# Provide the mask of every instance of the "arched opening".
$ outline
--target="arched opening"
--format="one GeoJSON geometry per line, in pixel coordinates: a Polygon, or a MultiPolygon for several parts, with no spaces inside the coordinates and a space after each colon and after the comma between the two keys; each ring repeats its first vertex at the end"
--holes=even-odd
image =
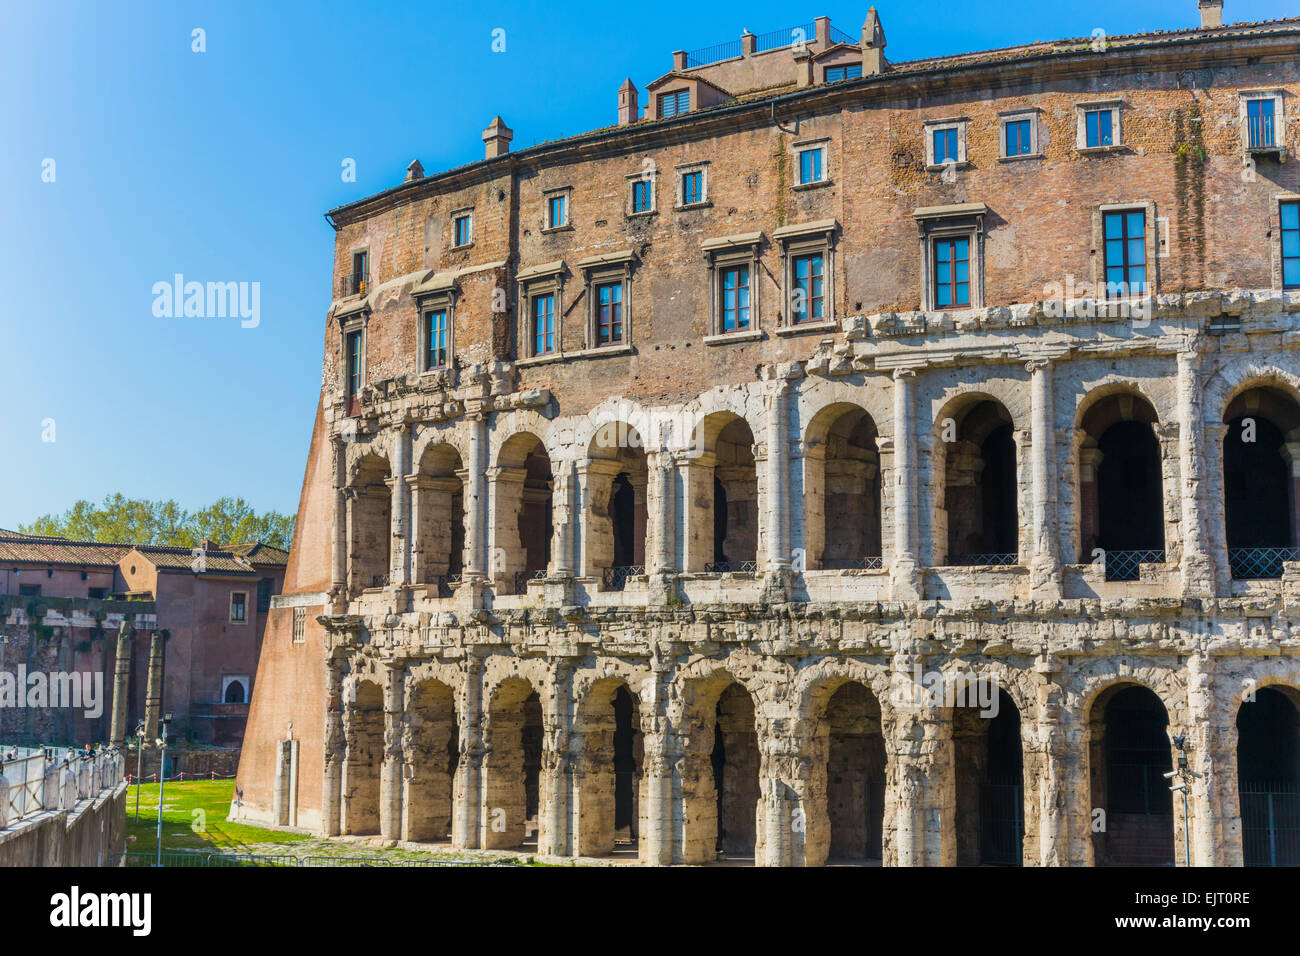
{"type": "Polygon", "coordinates": [[[542,442],[533,434],[521,433],[504,442],[499,458],[499,466],[495,480],[495,548],[492,572],[501,593],[525,594],[528,579],[544,576],[550,563],[553,531],[553,474],[550,459],[542,442]]]}
{"type": "Polygon", "coordinates": [[[886,757],[879,702],[868,688],[858,682],[846,682],[829,697],[816,737],[825,736],[826,810],[829,829],[828,861],[838,863],[866,863],[880,861],[883,857],[884,808],[886,779],[886,757]]]}
{"type": "Polygon", "coordinates": [[[1262,386],[1246,390],[1231,401],[1225,414],[1227,429],[1223,439],[1225,526],[1232,577],[1240,579],[1278,578],[1283,574],[1283,561],[1296,560],[1300,537],[1297,533],[1297,473],[1300,469],[1300,407],[1291,396],[1277,388],[1262,386]]]}
{"type": "Polygon", "coordinates": [[[958,866],[984,865],[1019,866],[1023,861],[1024,819],[1023,763],[1019,711],[1009,694],[989,681],[968,681],[958,688],[958,705],[954,707],[952,730],[956,806],[955,821],[958,866]]]}
{"type": "Polygon", "coordinates": [[[880,568],[881,564],[881,486],[876,424],[862,407],[840,403],[822,410],[809,425],[805,446],[804,473],[805,530],[808,568],[814,569],[880,568]]]}
{"type": "Polygon", "coordinates": [[[391,508],[390,471],[387,459],[371,454],[360,461],[347,497],[347,525],[349,532],[349,550],[350,588],[355,593],[367,588],[387,586],[389,580],[391,535],[391,508]]]}
{"type": "Polygon", "coordinates": [[[540,778],[543,726],[540,698],[528,681],[521,678],[510,678],[500,684],[491,698],[485,729],[484,788],[485,800],[484,847],[490,849],[507,849],[536,845],[540,796],[540,778]]]}
{"type": "Polygon", "coordinates": [[[935,541],[945,543],[946,555],[935,563],[957,566],[1010,565],[1018,563],[1019,536],[1017,494],[1017,456],[1011,416],[998,401],[975,398],[948,415],[941,415],[937,424],[938,439],[936,445],[942,460],[943,486],[942,507],[937,509],[935,541]]]}
{"type": "Polygon", "coordinates": [[[381,767],[383,758],[384,726],[383,697],[381,687],[373,681],[360,681],[355,686],[354,698],[344,711],[344,727],[345,745],[342,794],[342,833],[356,835],[380,833],[379,819],[381,767]]]}
{"type": "Polygon", "coordinates": [[[1097,865],[1130,866],[1174,864],[1174,825],[1172,795],[1165,774],[1173,770],[1167,711],[1157,696],[1147,688],[1134,685],[1112,687],[1097,698],[1090,711],[1090,753],[1093,807],[1105,809],[1104,830],[1094,825],[1094,854],[1097,865]]]}
{"type": "Polygon", "coordinates": [[[1237,714],[1238,746],[1237,752],[1243,859],[1245,866],[1300,866],[1300,693],[1289,687],[1265,687],[1255,691],[1253,700],[1243,701],[1237,714]]]}
{"type": "Polygon", "coordinates": [[[402,840],[428,842],[449,840],[451,835],[453,782],[459,759],[459,732],[452,689],[440,681],[429,679],[418,684],[412,694],[407,716],[407,732],[404,738],[404,760],[402,840]]]}
{"type": "Polygon", "coordinates": [[[696,427],[693,439],[697,453],[686,461],[684,468],[686,491],[686,567],[687,571],[726,572],[754,571],[756,567],[759,526],[757,492],[757,470],[753,452],[754,438],[747,422],[733,413],[717,412],[705,417],[696,427]]]}
{"type": "Polygon", "coordinates": [[[244,683],[242,679],[231,679],[226,687],[223,702],[229,704],[242,704],[247,702],[247,695],[244,683]]]}
{"type": "Polygon", "coordinates": [[[581,743],[578,827],[578,854],[584,856],[610,855],[635,857],[638,837],[639,785],[643,751],[638,702],[624,681],[612,679],[595,684],[584,703],[580,736],[581,743]]]}
{"type": "Polygon", "coordinates": [[[629,577],[645,574],[648,466],[641,438],[635,429],[623,422],[611,422],[598,429],[591,442],[585,470],[586,528],[584,554],[584,573],[590,576],[600,575],[605,590],[623,590],[629,577]]]}
{"type": "Polygon", "coordinates": [[[694,683],[690,689],[692,699],[684,716],[683,738],[688,742],[681,782],[683,809],[683,863],[698,864],[720,859],[752,861],[755,853],[760,761],[753,703],[746,689],[724,674],[694,683]]]}
{"type": "Polygon", "coordinates": [[[1105,396],[1091,405],[1080,421],[1084,437],[1079,453],[1081,562],[1104,561],[1106,580],[1119,581],[1139,580],[1141,564],[1165,562],[1165,537],[1160,443],[1154,429],[1158,417],[1150,403],[1136,394],[1125,392],[1105,396]]]}
{"type": "Polygon", "coordinates": [[[439,444],[428,447],[421,457],[418,474],[412,483],[413,573],[415,582],[435,587],[439,596],[450,597],[453,585],[459,583],[464,567],[465,532],[464,471],[459,453],[450,444],[439,444]]]}

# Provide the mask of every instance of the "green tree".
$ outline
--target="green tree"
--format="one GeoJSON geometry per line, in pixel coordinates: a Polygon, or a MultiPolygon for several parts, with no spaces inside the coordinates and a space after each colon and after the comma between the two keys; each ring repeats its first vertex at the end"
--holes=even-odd
{"type": "Polygon", "coordinates": [[[207,539],[219,544],[260,542],[287,549],[292,539],[295,517],[272,511],[259,514],[245,499],[224,497],[196,512],[187,512],[173,500],[157,501],[127,498],[120,494],[112,494],[99,505],[80,499],[63,513],[40,516],[28,525],[19,525],[19,531],[26,534],[55,535],[77,540],[193,547],[207,539]]]}

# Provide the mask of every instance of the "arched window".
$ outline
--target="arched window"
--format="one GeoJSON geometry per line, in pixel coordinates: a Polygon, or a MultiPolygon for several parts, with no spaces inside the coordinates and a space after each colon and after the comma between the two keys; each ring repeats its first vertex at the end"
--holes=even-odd
{"type": "Polygon", "coordinates": [[[935,531],[937,565],[1010,565],[1018,563],[1019,536],[1016,453],[1011,416],[998,401],[975,399],[940,417],[937,423],[936,461],[942,461],[943,485],[942,507],[937,508],[935,531]]]}
{"type": "Polygon", "coordinates": [[[1297,559],[1297,471],[1300,466],[1300,405],[1286,393],[1274,387],[1262,386],[1245,390],[1230,403],[1224,416],[1227,427],[1223,441],[1225,526],[1232,577],[1240,579],[1280,578],[1285,561],[1297,559]]]}
{"type": "Polygon", "coordinates": [[[804,467],[804,506],[807,567],[811,569],[877,568],[881,566],[881,485],[876,425],[866,410],[843,402],[822,410],[809,425],[805,444],[804,467]]]}

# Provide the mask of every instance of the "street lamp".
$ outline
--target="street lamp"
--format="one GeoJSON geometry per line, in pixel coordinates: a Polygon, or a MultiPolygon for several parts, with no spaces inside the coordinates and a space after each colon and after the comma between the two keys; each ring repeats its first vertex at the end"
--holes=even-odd
{"type": "Polygon", "coordinates": [[[156,742],[160,750],[159,773],[159,782],[160,786],[158,798],[157,827],[157,855],[156,866],[161,867],[162,816],[165,781],[165,756],[167,732],[167,726],[172,720],[172,713],[165,713],[162,718],[159,728],[159,736],[156,742]]]}
{"type": "Polygon", "coordinates": [[[1176,769],[1162,775],[1167,779],[1177,778],[1177,782],[1171,784],[1169,788],[1171,792],[1181,792],[1182,796],[1184,824],[1185,866],[1192,866],[1190,851],[1188,793],[1193,779],[1202,779],[1204,775],[1191,769],[1187,757],[1186,734],[1173,737],[1173,746],[1179,751],[1179,755],[1176,769]]]}
{"type": "Polygon", "coordinates": [[[141,763],[144,738],[145,724],[143,719],[138,721],[136,730],[137,744],[137,764],[136,787],[136,802],[135,817],[138,823],[139,817],[140,789],[141,781],[141,763]]]}

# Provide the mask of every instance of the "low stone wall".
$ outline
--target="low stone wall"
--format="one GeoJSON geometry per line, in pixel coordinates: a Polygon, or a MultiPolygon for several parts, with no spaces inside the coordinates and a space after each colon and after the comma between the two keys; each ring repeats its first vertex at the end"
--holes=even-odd
{"type": "MultiPolygon", "coordinates": [[[[214,773],[218,778],[233,777],[238,769],[240,748],[209,748],[189,750],[169,747],[167,751],[169,778],[181,772],[198,776],[214,773]]],[[[147,781],[159,772],[159,750],[146,748],[141,762],[140,775],[147,781]]],[[[125,762],[125,772],[133,776],[137,773],[135,752],[127,752],[125,762]]]]}
{"type": "Polygon", "coordinates": [[[125,803],[127,784],[122,782],[93,798],[80,801],[72,811],[58,810],[42,812],[0,831],[0,867],[26,866],[105,866],[109,854],[123,852],[125,845],[125,803]]]}

